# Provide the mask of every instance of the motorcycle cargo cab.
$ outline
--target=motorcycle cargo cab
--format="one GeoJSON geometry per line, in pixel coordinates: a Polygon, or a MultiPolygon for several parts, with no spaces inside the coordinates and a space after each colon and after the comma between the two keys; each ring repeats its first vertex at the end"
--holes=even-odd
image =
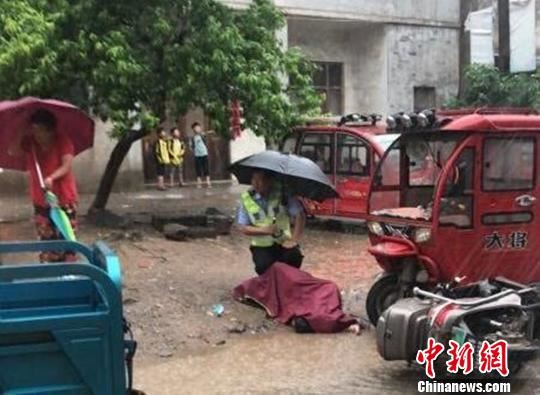
{"type": "Polygon", "coordinates": [[[385,153],[374,174],[368,204],[368,226],[371,245],[369,250],[385,272],[374,285],[367,298],[367,308],[371,321],[375,323],[383,310],[400,298],[410,296],[412,287],[419,285],[426,289],[439,282],[452,282],[456,277],[468,282],[500,276],[526,284],[540,281],[540,231],[536,220],[540,214],[540,172],[536,170],[540,167],[540,116],[531,110],[483,109],[469,111],[438,113],[428,111],[418,114],[398,114],[387,122],[402,134],[385,153]]]}

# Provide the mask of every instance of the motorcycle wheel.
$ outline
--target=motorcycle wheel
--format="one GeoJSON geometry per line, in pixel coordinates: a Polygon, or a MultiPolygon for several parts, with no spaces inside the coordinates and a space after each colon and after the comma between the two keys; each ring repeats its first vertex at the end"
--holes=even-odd
{"type": "Polygon", "coordinates": [[[379,278],[372,286],[368,293],[366,300],[366,309],[368,317],[371,323],[376,326],[380,316],[388,307],[396,302],[400,297],[400,288],[398,282],[398,278],[396,274],[386,273],[379,278]]]}

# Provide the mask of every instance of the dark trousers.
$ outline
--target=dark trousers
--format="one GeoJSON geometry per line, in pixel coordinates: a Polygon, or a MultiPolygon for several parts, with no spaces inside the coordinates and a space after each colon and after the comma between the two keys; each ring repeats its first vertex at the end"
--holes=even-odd
{"type": "Polygon", "coordinates": [[[200,157],[196,156],[195,159],[195,165],[197,177],[201,178],[209,176],[209,165],[208,156],[202,156],[200,157]]]}
{"type": "Polygon", "coordinates": [[[258,275],[262,275],[274,262],[281,262],[300,269],[304,257],[299,246],[288,249],[275,243],[272,247],[250,247],[254,264],[255,264],[255,270],[258,275]]]}
{"type": "Polygon", "coordinates": [[[156,165],[156,172],[158,177],[162,177],[165,176],[166,172],[166,165],[158,162],[156,165]]]}

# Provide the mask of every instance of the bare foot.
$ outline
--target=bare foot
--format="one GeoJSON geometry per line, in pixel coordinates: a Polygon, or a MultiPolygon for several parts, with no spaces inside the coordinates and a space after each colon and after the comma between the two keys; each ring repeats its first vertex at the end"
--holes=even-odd
{"type": "Polygon", "coordinates": [[[347,328],[347,332],[348,331],[356,335],[360,335],[364,328],[358,323],[352,325],[347,328]]]}

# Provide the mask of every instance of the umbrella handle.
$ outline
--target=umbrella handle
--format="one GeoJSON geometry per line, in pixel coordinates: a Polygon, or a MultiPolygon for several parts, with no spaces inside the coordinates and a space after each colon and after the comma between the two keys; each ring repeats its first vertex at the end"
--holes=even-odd
{"type": "Polygon", "coordinates": [[[48,189],[45,184],[44,181],[42,171],[37,160],[36,151],[35,153],[35,148],[32,144],[32,153],[36,171],[38,176],[40,186],[44,194],[44,200],[52,207],[57,207],[58,205],[57,199],[55,195],[53,195],[54,197],[54,201],[50,201],[47,199],[47,195],[48,189]]]}
{"type": "Polygon", "coordinates": [[[34,145],[32,143],[32,153],[35,167],[38,177],[39,182],[41,187],[43,191],[46,191],[46,187],[44,182],[43,175],[41,169],[37,160],[37,158],[34,145]]]}
{"type": "Polygon", "coordinates": [[[288,198],[286,195],[285,191],[285,187],[284,182],[281,182],[279,188],[280,186],[280,193],[281,203],[284,207],[285,206],[288,204],[288,198]]]}

